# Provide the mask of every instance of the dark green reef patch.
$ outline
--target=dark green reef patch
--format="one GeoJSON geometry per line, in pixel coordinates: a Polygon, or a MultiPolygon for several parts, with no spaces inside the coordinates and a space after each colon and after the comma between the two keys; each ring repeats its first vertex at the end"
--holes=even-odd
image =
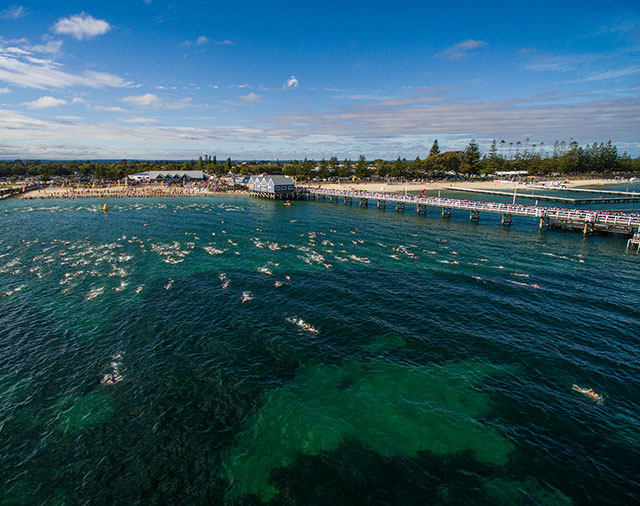
{"type": "Polygon", "coordinates": [[[480,464],[504,467],[514,446],[499,429],[479,419],[490,412],[490,396],[474,387],[482,378],[506,372],[507,368],[473,361],[451,362],[441,365],[419,366],[380,361],[367,363],[349,362],[341,366],[318,364],[303,366],[293,381],[266,394],[261,408],[249,419],[224,459],[223,474],[230,483],[228,498],[237,498],[244,494],[255,494],[265,502],[279,493],[271,481],[271,473],[278,468],[290,466],[298,456],[312,455],[335,450],[346,440],[357,440],[365,447],[384,457],[416,457],[420,451],[442,456],[468,452],[480,464]]]}

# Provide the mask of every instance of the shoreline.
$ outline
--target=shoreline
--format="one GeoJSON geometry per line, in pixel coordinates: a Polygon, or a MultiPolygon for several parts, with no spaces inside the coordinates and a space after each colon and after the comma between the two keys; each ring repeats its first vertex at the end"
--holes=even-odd
{"type": "MultiPolygon", "coordinates": [[[[182,187],[150,186],[143,187],[122,185],[116,185],[106,188],[66,188],[62,187],[42,188],[30,191],[17,197],[21,200],[44,199],[79,199],[146,198],[187,197],[209,197],[217,195],[248,194],[247,190],[237,190],[215,191],[208,189],[182,187]]],[[[316,183],[305,186],[319,187],[327,189],[337,189],[375,192],[402,193],[406,190],[411,192],[422,191],[448,190],[453,187],[460,188],[482,190],[502,190],[525,189],[554,190],[553,182],[546,183],[549,186],[528,184],[508,181],[477,181],[457,182],[445,181],[423,182],[415,182],[411,182],[391,184],[383,182],[316,183]]],[[[584,180],[564,180],[563,185],[565,189],[578,189],[582,187],[615,184],[622,184],[626,182],[610,179],[588,179],[584,180]]]]}
{"type": "Polygon", "coordinates": [[[65,188],[61,187],[43,188],[30,191],[18,197],[19,200],[48,199],[102,199],[125,198],[153,198],[188,197],[204,197],[235,193],[239,193],[234,191],[214,191],[207,189],[180,187],[151,186],[145,187],[137,187],[122,185],[115,185],[108,188],[65,188]]]}

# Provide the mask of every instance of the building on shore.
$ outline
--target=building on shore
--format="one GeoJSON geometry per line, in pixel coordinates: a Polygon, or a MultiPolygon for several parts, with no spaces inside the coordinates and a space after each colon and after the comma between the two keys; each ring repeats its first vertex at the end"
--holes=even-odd
{"type": "Polygon", "coordinates": [[[295,182],[292,178],[284,176],[258,175],[260,176],[252,176],[249,181],[248,186],[249,191],[258,196],[277,199],[288,199],[295,198],[296,189],[295,182]]]}
{"type": "Polygon", "coordinates": [[[135,181],[146,181],[169,182],[175,183],[178,182],[185,182],[197,180],[199,181],[208,179],[207,178],[203,171],[197,170],[190,170],[186,171],[151,171],[127,175],[128,179],[135,181]]]}

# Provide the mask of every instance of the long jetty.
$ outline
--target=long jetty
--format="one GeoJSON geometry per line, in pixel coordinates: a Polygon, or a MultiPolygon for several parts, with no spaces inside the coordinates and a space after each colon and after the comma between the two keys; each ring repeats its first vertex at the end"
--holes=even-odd
{"type": "MultiPolygon", "coordinates": [[[[544,195],[538,195],[531,193],[506,192],[498,190],[473,189],[460,187],[450,187],[446,190],[498,196],[513,197],[515,196],[519,198],[570,204],[574,205],[585,204],[623,203],[631,203],[640,202],[640,195],[636,194],[633,197],[631,193],[623,197],[603,197],[581,198],[572,198],[544,195]]],[[[582,192],[582,190],[574,190],[572,191],[582,192]]],[[[606,191],[602,193],[610,193],[606,191]]]]}
{"type": "Polygon", "coordinates": [[[585,235],[596,233],[613,233],[632,235],[640,230],[640,214],[614,213],[598,210],[564,209],[563,208],[475,201],[446,198],[371,192],[303,187],[296,190],[297,198],[309,200],[323,200],[338,203],[340,198],[345,205],[352,205],[355,198],[361,207],[368,207],[370,201],[376,201],[378,209],[386,209],[388,203],[394,204],[396,212],[404,212],[407,205],[415,206],[416,214],[426,214],[428,207],[440,208],[443,217],[450,217],[452,208],[469,211],[469,221],[479,221],[480,211],[502,215],[501,225],[510,225],[514,215],[539,219],[539,229],[568,228],[582,231],[585,235]]]}

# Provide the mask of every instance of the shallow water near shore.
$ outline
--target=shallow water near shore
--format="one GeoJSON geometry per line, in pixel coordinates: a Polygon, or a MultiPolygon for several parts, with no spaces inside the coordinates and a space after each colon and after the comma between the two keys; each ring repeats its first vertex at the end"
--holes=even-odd
{"type": "Polygon", "coordinates": [[[422,216],[318,202],[293,202],[291,206],[236,195],[209,198],[111,200],[105,214],[102,201],[7,201],[0,203],[0,341],[0,504],[621,504],[632,504],[640,493],[640,291],[638,254],[626,251],[623,237],[589,237],[562,231],[538,232],[536,220],[516,219],[510,228],[501,228],[499,214],[470,225],[467,213],[455,211],[443,221],[435,209],[422,216]],[[571,389],[574,383],[604,396],[601,405],[571,389]]]}

